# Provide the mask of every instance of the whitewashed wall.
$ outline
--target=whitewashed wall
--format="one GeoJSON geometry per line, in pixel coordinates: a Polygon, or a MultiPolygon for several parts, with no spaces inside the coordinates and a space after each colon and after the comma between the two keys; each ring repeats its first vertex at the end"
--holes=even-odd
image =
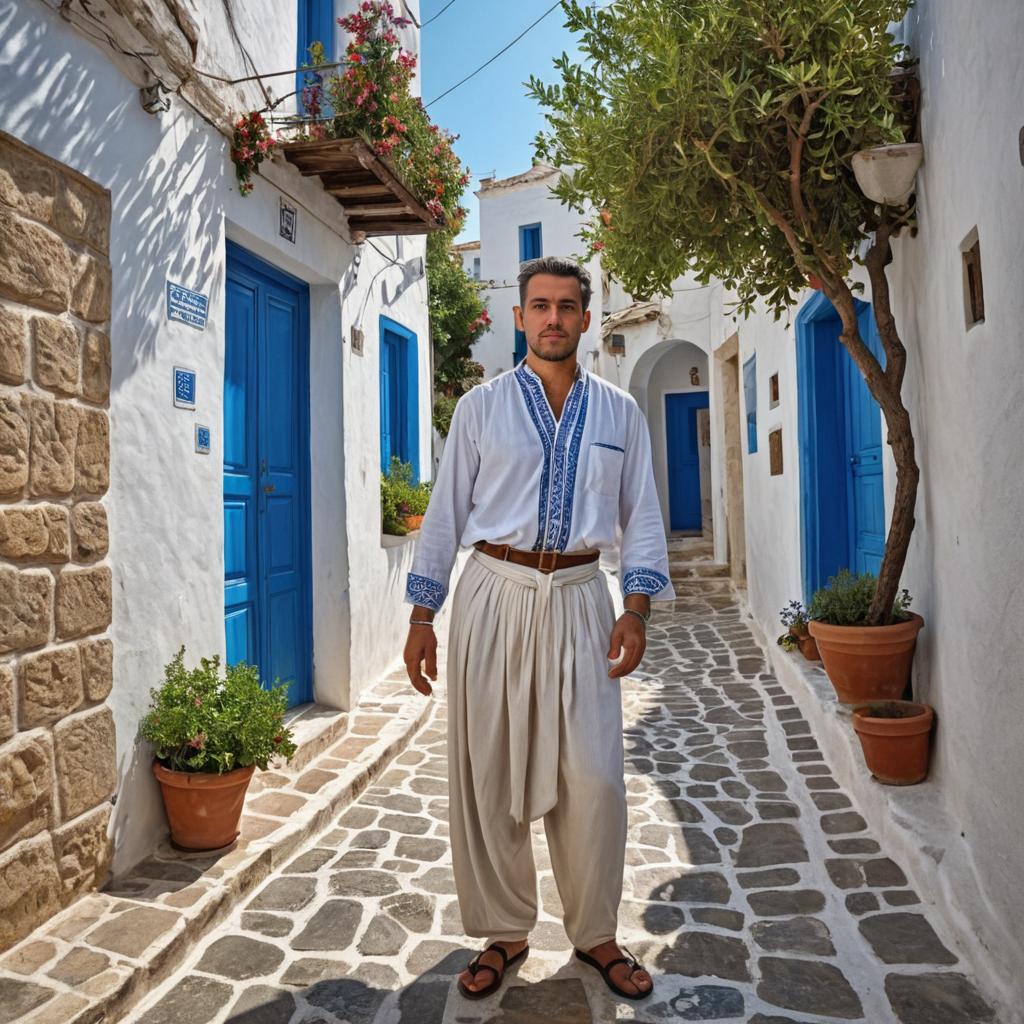
{"type": "MultiPolygon", "coordinates": [[[[922,829],[913,881],[963,933],[974,935],[970,966],[1003,1001],[1002,1019],[1020,1021],[1024,951],[1019,924],[1024,917],[1024,788],[1024,752],[1019,737],[1024,705],[1019,666],[1024,662],[1024,637],[1017,624],[1024,618],[1021,443],[1024,430],[1021,267],[1024,263],[1024,175],[1018,141],[1024,78],[1018,47],[1024,36],[1024,7],[1016,0],[991,0],[984,14],[954,0],[921,0],[907,17],[907,37],[921,61],[925,162],[918,179],[920,233],[898,239],[890,272],[896,315],[909,354],[905,394],[911,410],[921,474],[915,531],[904,577],[926,622],[915,662],[916,695],[935,706],[938,717],[932,772],[927,782],[906,797],[901,828],[922,829]],[[985,290],[985,321],[967,330],[962,293],[961,242],[977,227],[985,290]]],[[[777,633],[777,609],[801,592],[795,331],[764,316],[738,324],[742,361],[757,351],[759,452],[744,458],[749,593],[753,612],[770,637],[777,633]],[[779,423],[783,426],[785,474],[768,476],[767,431],[779,423]],[[780,372],[781,405],[768,410],[767,377],[780,372]]],[[[891,509],[895,467],[888,456],[885,471],[887,509],[891,509]]],[[[715,342],[723,341],[733,325],[722,322],[715,342]]]]}
{"type": "MultiPolygon", "coordinates": [[[[484,290],[493,327],[473,346],[474,357],[485,367],[486,379],[512,368],[514,345],[513,306],[520,304],[516,281],[519,271],[519,226],[542,223],[542,255],[571,257],[582,252],[584,247],[577,235],[581,219],[561,203],[550,191],[553,177],[542,181],[483,190],[477,193],[480,201],[481,259],[481,279],[494,283],[484,290]]],[[[588,368],[587,353],[597,348],[599,343],[601,301],[599,260],[593,259],[587,263],[594,289],[591,327],[580,339],[579,360],[588,368]]]]}
{"type": "MultiPolygon", "coordinates": [[[[147,761],[133,746],[136,727],[165,663],[183,642],[191,659],[224,651],[222,465],[225,239],[231,239],[311,285],[311,431],[315,690],[318,701],[346,708],[366,685],[399,659],[406,613],[400,598],[413,541],[385,548],[379,530],[379,423],[377,322],[382,311],[415,332],[420,340],[420,462],[431,466],[429,354],[424,279],[412,280],[367,244],[356,282],[352,281],[352,248],[339,204],[287,165],[270,166],[249,198],[239,197],[226,139],[179,100],[165,115],[149,116],[140,107],[137,85],[101,50],[41,3],[19,3],[2,10],[0,109],[5,130],[112,190],[111,260],[113,272],[111,427],[111,483],[107,498],[114,586],[114,688],[109,701],[116,720],[119,789],[114,821],[117,871],[143,856],[164,828],[163,814],[147,761]],[[210,318],[203,332],[166,321],[164,291],[167,278],[210,295],[210,318]],[[195,413],[172,408],[171,368],[182,363],[198,370],[198,401],[195,413]],[[282,193],[299,208],[297,244],[278,235],[278,201],[282,193]],[[212,453],[204,457],[193,452],[193,423],[212,427],[212,453]],[[352,355],[347,330],[358,321],[366,331],[365,355],[352,355]]],[[[294,21],[268,0],[246,6],[250,51],[261,69],[291,67],[296,52],[294,21]]],[[[424,254],[423,240],[376,239],[378,248],[405,261],[424,254]]],[[[231,54],[233,45],[214,20],[204,26],[204,48],[231,54]]]]}

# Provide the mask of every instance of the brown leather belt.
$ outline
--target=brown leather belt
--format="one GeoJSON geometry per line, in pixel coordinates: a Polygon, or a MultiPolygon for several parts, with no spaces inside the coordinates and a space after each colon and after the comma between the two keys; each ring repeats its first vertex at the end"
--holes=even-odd
{"type": "Polygon", "coordinates": [[[546,574],[562,569],[595,562],[600,558],[599,552],[569,554],[553,551],[527,551],[513,548],[508,545],[497,545],[482,540],[474,544],[475,549],[496,559],[530,567],[546,574]]]}

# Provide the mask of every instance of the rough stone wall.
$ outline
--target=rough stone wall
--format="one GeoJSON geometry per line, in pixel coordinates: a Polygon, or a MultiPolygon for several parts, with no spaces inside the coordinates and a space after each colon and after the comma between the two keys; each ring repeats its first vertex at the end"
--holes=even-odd
{"type": "Polygon", "coordinates": [[[116,777],[113,716],[105,701],[112,687],[112,643],[105,635],[111,623],[112,587],[106,511],[101,500],[109,483],[109,431],[111,267],[109,262],[110,194],[90,181],[0,131],[0,950],[9,947],[78,895],[103,883],[111,850],[107,829],[116,777]]]}

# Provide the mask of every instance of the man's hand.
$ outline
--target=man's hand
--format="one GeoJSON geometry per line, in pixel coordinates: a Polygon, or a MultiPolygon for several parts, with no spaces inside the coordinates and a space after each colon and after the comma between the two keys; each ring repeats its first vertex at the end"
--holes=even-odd
{"type": "Polygon", "coordinates": [[[622,660],[609,669],[609,678],[618,678],[628,675],[639,665],[646,648],[646,634],[644,622],[635,615],[624,613],[616,622],[611,634],[608,656],[609,660],[614,661],[622,654],[622,660]]]}
{"type": "MultiPolygon", "coordinates": [[[[432,627],[423,625],[410,625],[409,631],[404,651],[403,658],[409,677],[415,689],[426,697],[432,695],[432,688],[425,675],[435,681],[437,677],[437,639],[432,627]]],[[[420,617],[414,614],[414,618],[420,617]]]]}

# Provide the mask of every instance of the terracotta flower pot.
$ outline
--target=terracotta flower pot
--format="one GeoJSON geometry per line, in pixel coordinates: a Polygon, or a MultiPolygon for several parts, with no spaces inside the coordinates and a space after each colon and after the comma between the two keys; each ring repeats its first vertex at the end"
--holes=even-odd
{"type": "Polygon", "coordinates": [[[171,841],[175,846],[188,850],[210,850],[222,848],[232,843],[239,835],[239,824],[247,788],[254,771],[254,766],[239,768],[221,775],[198,772],[183,772],[168,769],[154,760],[153,771],[160,785],[171,834],[171,841]]]}
{"type": "Polygon", "coordinates": [[[886,703],[862,706],[854,710],[853,723],[862,747],[867,765],[873,776],[881,782],[890,785],[911,785],[922,781],[927,776],[930,753],[930,736],[934,721],[934,711],[930,706],[906,701],[892,701],[886,703]]]}
{"type": "Polygon", "coordinates": [[[875,700],[895,700],[901,697],[909,677],[918,633],[925,621],[916,613],[908,613],[909,618],[893,625],[869,627],[835,626],[811,620],[809,629],[817,644],[825,670],[841,703],[857,704],[875,700]]]}
{"type": "Polygon", "coordinates": [[[821,659],[816,640],[808,634],[800,635],[796,637],[800,651],[806,660],[813,661],[820,661],[821,659]]]}
{"type": "Polygon", "coordinates": [[[420,529],[425,515],[407,515],[402,517],[403,524],[407,529],[411,531],[420,529]]]}

